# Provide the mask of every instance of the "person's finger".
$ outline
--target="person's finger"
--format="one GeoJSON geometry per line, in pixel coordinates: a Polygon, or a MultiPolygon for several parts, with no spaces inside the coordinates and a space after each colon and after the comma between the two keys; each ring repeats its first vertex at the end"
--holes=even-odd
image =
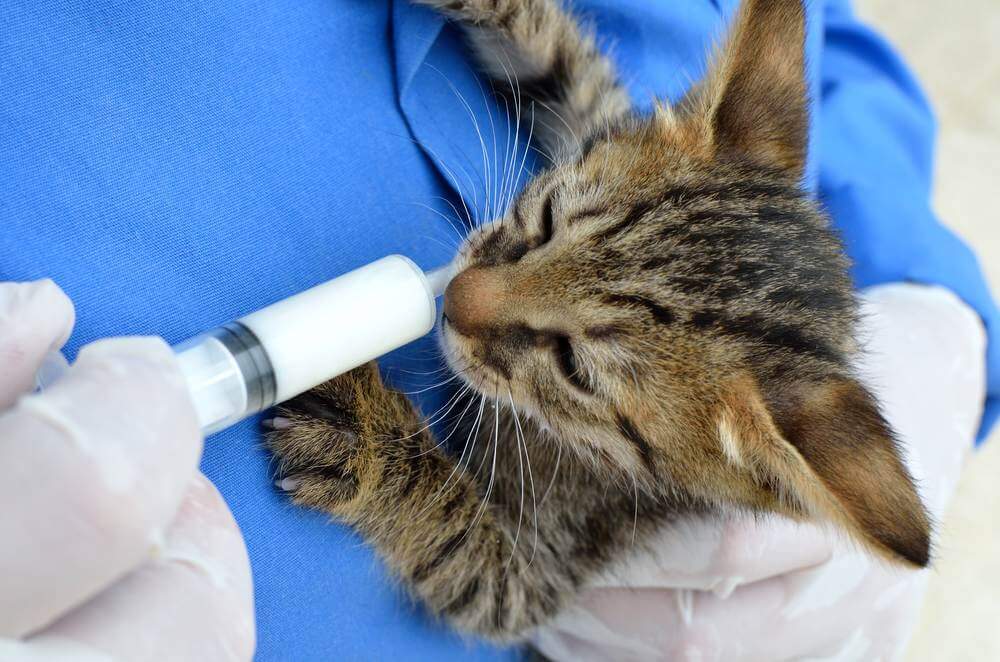
{"type": "Polygon", "coordinates": [[[241,533],[220,495],[207,479],[198,474],[187,494],[156,558],[41,632],[17,646],[20,660],[29,660],[50,650],[61,650],[98,659],[132,660],[235,661],[252,659],[255,642],[252,587],[249,563],[241,533]]]}
{"type": "Polygon", "coordinates": [[[855,552],[840,552],[832,562],[817,568],[784,575],[740,587],[726,598],[705,591],[650,589],[597,589],[586,592],[578,604],[560,616],[537,640],[543,651],[555,659],[598,659],[613,650],[617,660],[651,660],[697,659],[706,662],[736,659],[761,662],[818,657],[825,659],[893,659],[891,653],[907,639],[925,582],[923,573],[893,568],[855,552]],[[594,653],[591,658],[566,657],[565,651],[577,651],[588,648],[594,653]]]}
{"type": "Polygon", "coordinates": [[[31,282],[20,283],[8,282],[0,283],[0,411],[10,406],[18,397],[32,388],[34,374],[43,357],[48,351],[61,348],[71,333],[75,319],[74,309],[71,301],[53,281],[47,279],[31,282]]]}
{"type": "Polygon", "coordinates": [[[69,373],[42,394],[23,396],[15,407],[0,415],[0,504],[0,541],[0,636],[22,636],[40,628],[143,562],[164,534],[198,465],[202,438],[193,407],[171,350],[162,340],[133,338],[102,341],[84,348],[69,373]]]}
{"type": "Polygon", "coordinates": [[[828,560],[832,554],[835,538],[830,531],[813,524],[796,522],[777,516],[756,518],[748,515],[733,517],[724,521],[706,518],[682,521],[662,528],[651,541],[622,558],[619,562],[589,584],[593,587],[682,588],[709,591],[725,597],[739,586],[791,571],[814,567],[828,560]]]}

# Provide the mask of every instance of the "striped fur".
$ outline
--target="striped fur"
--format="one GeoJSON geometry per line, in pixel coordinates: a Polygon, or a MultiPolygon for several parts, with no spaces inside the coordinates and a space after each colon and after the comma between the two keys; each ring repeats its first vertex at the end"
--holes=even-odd
{"type": "Polygon", "coordinates": [[[506,217],[471,234],[456,260],[459,273],[447,289],[441,335],[447,361],[474,391],[451,408],[464,422],[454,437],[475,441],[451,454],[434,440],[404,396],[384,387],[374,366],[356,370],[288,403],[281,412],[293,425],[269,435],[283,474],[297,477],[296,503],[322,509],[357,527],[416,597],[458,629],[501,641],[517,641],[569,604],[581,585],[624,552],[676,517],[710,517],[733,508],[831,520],[887,559],[919,566],[927,564],[929,524],[875,400],[850,374],[856,308],[843,251],[821,211],[801,188],[807,120],[803,64],[804,13],[799,0],[747,0],[709,74],[676,109],[663,105],[650,117],[633,116],[612,68],[586,31],[553,0],[423,0],[463,26],[485,71],[502,82],[516,76],[521,94],[547,112],[542,139],[553,153],[553,166],[529,183],[506,217]]]}

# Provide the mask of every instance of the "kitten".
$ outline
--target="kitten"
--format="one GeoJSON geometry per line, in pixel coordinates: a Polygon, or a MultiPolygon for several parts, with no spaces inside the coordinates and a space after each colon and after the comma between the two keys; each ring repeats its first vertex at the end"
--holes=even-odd
{"type": "Polygon", "coordinates": [[[287,403],[278,414],[288,420],[268,437],[297,504],[320,509],[356,527],[416,597],[457,629],[501,642],[519,641],[570,602],[581,585],[666,523],[680,517],[708,517],[734,509],[835,522],[877,555],[910,566],[926,566],[929,555],[929,522],[877,403],[851,374],[856,304],[841,247],[816,203],[801,189],[808,125],[804,72],[804,11],[800,0],[746,0],[707,77],[673,108],[663,102],[650,117],[634,115],[610,61],[599,52],[592,37],[554,0],[422,0],[462,26],[484,70],[501,82],[516,74],[522,95],[550,120],[536,122],[543,144],[558,154],[549,169],[532,180],[503,219],[473,231],[456,258],[457,275],[447,289],[440,335],[449,365],[477,395],[455,408],[482,422],[457,432],[472,439],[458,458],[441,447],[404,396],[384,386],[374,363],[339,377],[287,403]],[[537,490],[537,509],[523,490],[529,478],[537,490]]]}

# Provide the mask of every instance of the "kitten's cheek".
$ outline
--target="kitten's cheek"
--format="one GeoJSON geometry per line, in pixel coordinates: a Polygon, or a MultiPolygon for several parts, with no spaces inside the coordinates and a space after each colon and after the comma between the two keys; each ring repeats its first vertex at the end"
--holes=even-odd
{"type": "Polygon", "coordinates": [[[468,377],[474,363],[472,359],[473,354],[467,344],[451,325],[446,318],[442,318],[439,334],[439,342],[447,365],[454,373],[464,374],[468,377]]]}

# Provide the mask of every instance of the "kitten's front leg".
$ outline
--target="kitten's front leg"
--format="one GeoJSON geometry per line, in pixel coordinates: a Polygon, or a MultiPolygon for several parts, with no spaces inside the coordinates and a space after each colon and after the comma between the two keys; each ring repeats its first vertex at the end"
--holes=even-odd
{"type": "Polygon", "coordinates": [[[268,441],[281,463],[282,483],[297,503],[325,511],[355,526],[415,595],[456,628],[499,641],[514,641],[555,613],[572,590],[572,582],[564,575],[549,546],[513,545],[514,535],[490,502],[485,504],[478,488],[465,471],[438,449],[406,397],[383,386],[374,362],[331,381],[283,405],[268,441]]]}
{"type": "Polygon", "coordinates": [[[502,89],[526,97],[521,110],[527,121],[536,120],[533,134],[552,155],[577,156],[588,136],[627,114],[632,106],[627,92],[619,82],[612,62],[601,53],[592,34],[564,9],[557,0],[414,0],[419,4],[433,7],[461,25],[467,34],[480,64],[502,89]]]}

